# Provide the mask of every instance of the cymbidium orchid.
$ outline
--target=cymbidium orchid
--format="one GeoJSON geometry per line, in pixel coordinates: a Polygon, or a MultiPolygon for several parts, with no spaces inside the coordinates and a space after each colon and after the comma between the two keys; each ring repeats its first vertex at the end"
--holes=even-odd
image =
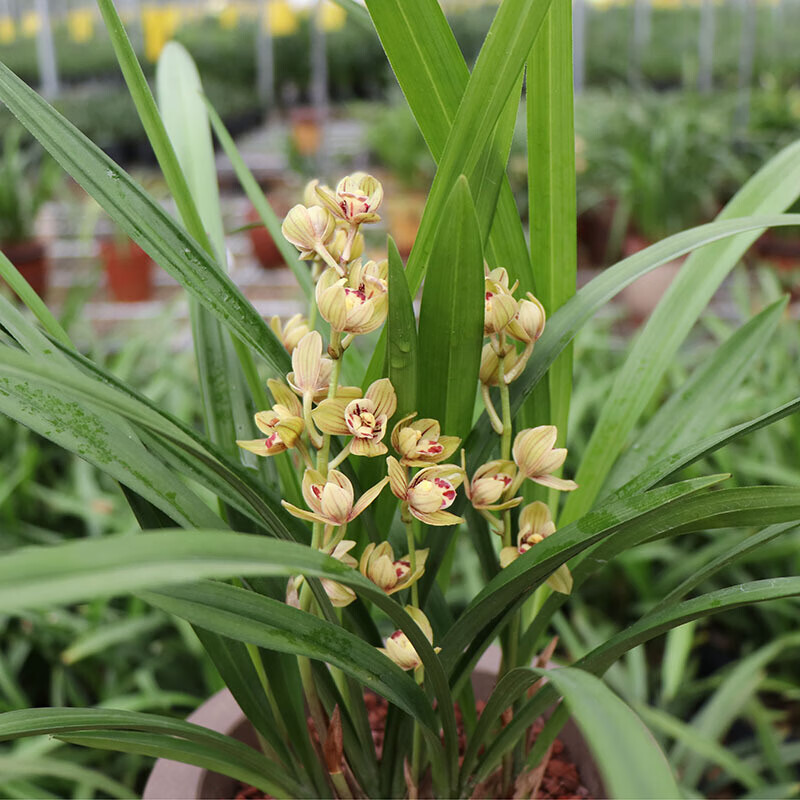
{"type": "Polygon", "coordinates": [[[359,564],[361,573],[389,595],[407,588],[417,581],[424,573],[428,549],[418,550],[414,553],[415,567],[412,571],[411,555],[407,554],[398,560],[394,560],[394,552],[389,542],[383,542],[379,544],[369,543],[363,551],[359,564]]]}
{"type": "Polygon", "coordinates": [[[284,220],[281,230],[285,238],[299,250],[301,260],[309,260],[319,257],[332,262],[332,259],[326,248],[334,235],[336,227],[336,220],[328,209],[318,205],[310,207],[298,204],[291,209],[284,220]]]}
{"type": "MultiPolygon", "coordinates": [[[[471,481],[465,481],[465,493],[475,509],[491,511],[503,510],[515,507],[522,502],[522,498],[518,497],[503,500],[501,499],[510,487],[517,472],[516,466],[512,461],[504,460],[493,460],[479,467],[475,472],[471,481]]],[[[465,455],[462,449],[462,468],[465,469],[465,455]]]]}
{"type": "MultiPolygon", "coordinates": [[[[385,647],[377,649],[389,658],[403,670],[417,669],[422,666],[422,661],[405,633],[401,630],[397,630],[385,640],[385,647]]],[[[413,618],[429,643],[433,644],[433,630],[425,614],[418,608],[409,605],[405,607],[406,612],[413,618]]],[[[436,646],[435,652],[439,652],[440,648],[436,646]]]]}
{"type": "Polygon", "coordinates": [[[391,436],[391,442],[394,449],[400,456],[400,463],[406,466],[422,467],[438,463],[447,459],[453,454],[461,442],[458,437],[440,435],[440,424],[434,419],[424,419],[414,420],[416,412],[401,419],[393,428],[391,436]]]}
{"type": "Polygon", "coordinates": [[[505,269],[499,268],[488,272],[485,282],[485,298],[484,335],[496,334],[502,331],[516,315],[518,311],[518,305],[513,296],[516,284],[509,290],[508,283],[508,275],[505,269]]]}
{"type": "Polygon", "coordinates": [[[271,410],[261,411],[255,414],[256,425],[266,438],[251,440],[237,440],[237,445],[260,456],[272,456],[299,445],[301,436],[305,426],[302,414],[302,407],[296,395],[284,384],[271,378],[267,384],[276,403],[271,410]]]}
{"type": "Polygon", "coordinates": [[[291,317],[282,325],[279,316],[273,316],[270,321],[270,327],[286,349],[291,354],[294,350],[299,342],[311,329],[305,317],[301,314],[296,314],[291,317]]]}
{"type": "MultiPolygon", "coordinates": [[[[506,567],[534,546],[557,531],[548,506],[544,502],[536,501],[526,506],[521,510],[519,518],[519,530],[517,538],[517,546],[507,546],[501,550],[499,558],[501,569],[506,567]]],[[[546,583],[555,591],[566,594],[571,592],[573,582],[571,574],[567,565],[563,563],[550,577],[546,583]]]]}
{"type": "Polygon", "coordinates": [[[330,242],[328,243],[327,248],[333,258],[337,261],[349,261],[357,259],[363,255],[365,244],[364,234],[357,232],[351,236],[346,226],[342,228],[341,224],[337,228],[330,242]]]}
{"type": "Polygon", "coordinates": [[[385,321],[388,310],[388,297],[386,285],[387,262],[376,263],[372,262],[362,265],[360,261],[355,261],[350,267],[347,277],[342,277],[333,269],[326,270],[318,281],[315,294],[318,308],[323,318],[330,323],[334,331],[356,334],[367,334],[379,327],[385,321]]]}
{"type": "MultiPolygon", "coordinates": [[[[323,578],[320,582],[330,600],[332,605],[336,607],[343,607],[348,605],[356,599],[356,594],[351,588],[331,579],[323,578]]],[[[322,547],[321,551],[349,567],[354,568],[358,567],[358,562],[349,552],[357,543],[352,540],[342,540],[330,546],[322,547]]],[[[297,576],[289,589],[298,592],[304,580],[303,576],[297,576]]]]}
{"type": "Polygon", "coordinates": [[[452,505],[456,497],[456,490],[463,480],[463,471],[455,465],[440,465],[421,469],[409,482],[405,468],[391,455],[387,460],[391,490],[395,496],[404,501],[410,513],[424,523],[434,526],[447,526],[463,522],[464,519],[444,510],[452,505]]]}
{"type": "Polygon", "coordinates": [[[322,401],[312,414],[313,419],[318,428],[325,433],[354,437],[349,445],[349,452],[354,455],[371,457],[387,453],[387,446],[381,441],[384,437],[389,418],[394,414],[397,404],[396,395],[389,379],[381,379],[371,384],[363,398],[352,399],[348,396],[331,398],[322,401]]]}
{"type": "Polygon", "coordinates": [[[374,501],[389,480],[387,476],[368,490],[354,504],[354,492],[351,482],[344,474],[334,469],[329,470],[327,477],[315,469],[306,469],[302,483],[302,491],[303,497],[310,510],[301,509],[284,500],[280,502],[293,516],[309,521],[322,523],[326,525],[339,526],[347,524],[357,517],[374,501]]]}
{"type": "Polygon", "coordinates": [[[548,487],[563,491],[569,491],[579,488],[574,481],[560,478],[552,474],[562,466],[567,454],[566,448],[554,448],[557,437],[557,430],[555,426],[546,425],[520,431],[516,436],[513,446],[513,458],[519,469],[515,487],[516,490],[521,476],[548,487]]]}
{"type": "Polygon", "coordinates": [[[308,397],[316,401],[321,400],[327,395],[333,365],[331,359],[322,355],[322,339],[318,331],[310,331],[299,341],[292,354],[292,361],[293,371],[287,375],[287,381],[297,394],[304,398],[308,397]]]}
{"type": "Polygon", "coordinates": [[[334,192],[326,186],[316,185],[315,190],[320,201],[330,212],[338,218],[354,225],[377,222],[381,218],[376,212],[383,200],[383,188],[380,182],[371,175],[361,172],[357,172],[343,178],[338,184],[334,192]]]}

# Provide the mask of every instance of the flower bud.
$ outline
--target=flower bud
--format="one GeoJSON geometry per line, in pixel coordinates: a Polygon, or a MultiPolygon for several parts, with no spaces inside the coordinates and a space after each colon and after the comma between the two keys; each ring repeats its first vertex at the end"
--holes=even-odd
{"type": "Polygon", "coordinates": [[[515,506],[522,502],[522,498],[513,498],[505,502],[499,502],[506,491],[511,485],[516,473],[516,467],[513,462],[505,460],[495,460],[487,463],[478,468],[470,482],[465,483],[465,491],[474,508],[490,510],[504,510],[515,506]]]}
{"type": "MultiPolygon", "coordinates": [[[[386,648],[377,648],[403,670],[415,669],[421,666],[422,662],[411,642],[401,630],[396,630],[385,642],[386,648]]],[[[429,621],[421,610],[413,606],[406,606],[405,610],[415,621],[428,641],[432,644],[433,640],[433,632],[429,621]]],[[[437,653],[440,648],[434,648],[437,653]]]]}
{"type": "Polygon", "coordinates": [[[507,332],[516,339],[527,344],[534,342],[542,335],[545,327],[546,316],[544,308],[539,300],[529,292],[526,299],[519,301],[518,310],[515,316],[507,325],[507,332]]]}
{"type": "Polygon", "coordinates": [[[401,419],[395,426],[391,435],[392,446],[401,457],[399,462],[406,466],[418,466],[422,467],[438,463],[447,459],[454,453],[460,442],[458,437],[440,435],[440,426],[437,420],[431,419],[422,419],[410,422],[417,414],[412,414],[401,419]]]}
{"type": "Polygon", "coordinates": [[[395,560],[393,550],[387,541],[377,545],[373,543],[368,544],[362,555],[359,566],[361,573],[389,595],[408,587],[417,581],[424,573],[425,562],[429,551],[425,549],[415,551],[415,571],[411,570],[410,556],[407,554],[400,559],[395,560]]]}
{"type": "Polygon", "coordinates": [[[318,206],[307,207],[298,204],[291,209],[284,220],[281,229],[284,237],[300,251],[300,259],[307,260],[314,258],[320,249],[324,248],[334,235],[335,227],[335,219],[328,209],[318,206]]]}
{"type": "Polygon", "coordinates": [[[300,314],[295,314],[282,326],[279,316],[273,316],[270,321],[270,327],[281,342],[287,351],[291,354],[301,339],[311,330],[306,319],[300,314]]]}

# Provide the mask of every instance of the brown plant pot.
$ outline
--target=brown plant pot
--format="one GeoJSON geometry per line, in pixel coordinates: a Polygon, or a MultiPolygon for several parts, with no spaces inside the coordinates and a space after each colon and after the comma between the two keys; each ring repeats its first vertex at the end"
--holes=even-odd
{"type": "Polygon", "coordinates": [[[320,114],[316,109],[309,107],[302,107],[291,110],[290,115],[290,122],[292,142],[298,154],[305,157],[317,155],[322,141],[322,127],[320,119],[320,114]]]}
{"type": "Polygon", "coordinates": [[[100,242],[100,246],[102,259],[105,267],[109,291],[114,299],[119,302],[139,302],[151,299],[153,292],[153,264],[149,256],[132,240],[120,243],[113,239],[100,242]]]}
{"type": "Polygon", "coordinates": [[[27,240],[22,242],[4,243],[0,248],[6,256],[17,269],[30,285],[39,297],[44,298],[46,294],[48,282],[48,271],[49,267],[45,245],[37,240],[27,240]]]}
{"type": "Polygon", "coordinates": [[[248,232],[254,255],[261,266],[266,269],[272,269],[282,267],[285,262],[280,250],[270,233],[263,224],[257,211],[251,208],[247,215],[247,222],[255,226],[248,228],[248,232]]]}
{"type": "Polygon", "coordinates": [[[791,271],[800,269],[800,237],[781,236],[771,231],[767,231],[756,241],[756,250],[759,256],[773,264],[778,270],[791,271]]]}
{"type": "MultiPolygon", "coordinates": [[[[237,780],[199,767],[158,758],[145,786],[141,800],[189,800],[233,798],[241,783],[237,780]]],[[[255,733],[228,689],[223,689],[215,694],[188,717],[187,721],[233,737],[257,748],[255,733]]],[[[570,758],[577,768],[583,784],[595,798],[607,797],[601,777],[587,744],[571,718],[558,735],[570,758]]],[[[500,661],[500,649],[494,646],[485,651],[472,676],[473,687],[477,699],[487,699],[493,688],[500,661]]]]}
{"type": "MultiPolygon", "coordinates": [[[[627,307],[630,316],[635,322],[640,323],[647,319],[656,307],[678,273],[686,258],[684,257],[664,264],[643,275],[621,291],[620,297],[627,307]]],[[[623,244],[623,257],[626,258],[639,252],[652,244],[649,240],[635,234],[628,234],[623,244]]]]}

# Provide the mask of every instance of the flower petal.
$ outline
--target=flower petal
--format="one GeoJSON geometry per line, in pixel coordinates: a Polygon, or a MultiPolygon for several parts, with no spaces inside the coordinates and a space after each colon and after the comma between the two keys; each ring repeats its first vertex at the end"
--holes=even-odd
{"type": "Polygon", "coordinates": [[[346,398],[342,398],[338,397],[323,400],[312,413],[312,418],[319,429],[325,433],[336,435],[347,435],[349,432],[344,417],[344,411],[348,402],[346,398]]]}
{"type": "Polygon", "coordinates": [[[356,503],[348,518],[348,522],[356,518],[368,506],[376,499],[386,484],[389,483],[389,477],[387,476],[378,483],[363,494],[356,503]]]}

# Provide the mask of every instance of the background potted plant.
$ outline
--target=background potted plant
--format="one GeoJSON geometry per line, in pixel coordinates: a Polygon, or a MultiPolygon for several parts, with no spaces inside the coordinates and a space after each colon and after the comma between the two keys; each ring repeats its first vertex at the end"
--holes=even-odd
{"type": "MultiPolygon", "coordinates": [[[[37,326],[0,300],[8,337],[0,347],[0,411],[98,466],[122,484],[141,532],[18,550],[0,557],[0,608],[5,614],[127,592],[189,623],[261,739],[259,749],[164,715],[100,708],[27,708],[0,714],[0,737],[8,740],[47,732],[65,742],[186,761],[246,781],[275,796],[418,796],[430,786],[436,795],[509,795],[533,783],[555,737],[570,714],[582,730],[611,796],[679,797],[677,781],[641,719],[600,679],[615,662],[646,641],[728,608],[800,595],[800,577],[789,576],[737,583],[684,599],[743,553],[740,547],[710,557],[653,601],[632,624],[598,641],[569,667],[545,669],[553,619],[599,568],[640,545],[693,532],[752,525],[761,541],[779,536],[800,518],[800,490],[791,486],[720,487],[728,474],[681,475],[682,469],[744,434],[797,411],[800,397],[731,429],[717,429],[719,401],[752,361],[752,346],[770,336],[784,301],[766,307],[733,333],[641,431],[633,431],[688,332],[716,289],[764,227],[799,224],[798,216],[781,213],[800,193],[800,143],[786,148],[744,185],[713,223],[680,233],[619,262],[576,293],[570,4],[504,0],[471,75],[437,3],[420,0],[367,0],[369,14],[439,166],[406,269],[390,240],[385,261],[366,262],[355,256],[359,227],[378,221],[384,190],[363,172],[318,188],[288,213],[282,229],[302,258],[289,261],[326,336],[297,320],[276,332],[245,299],[224,269],[224,247],[207,113],[225,150],[236,153],[217,116],[202,103],[195,67],[179,45],[165,47],[158,71],[161,108],[181,108],[181,115],[159,114],[111,1],[99,0],[125,75],[181,217],[181,224],[4,66],[0,66],[0,97],[116,222],[190,292],[206,430],[199,431],[77,351],[45,307],[32,302],[37,326]],[[694,249],[614,378],[589,441],[561,476],[572,380],[570,342],[585,322],[630,281],[694,249]],[[528,61],[530,251],[504,174],[521,75],[528,61]],[[447,552],[467,543],[466,531],[485,571],[485,585],[462,607],[447,603],[447,552]],[[477,661],[496,640],[503,651],[497,682],[479,717],[468,687],[477,661]],[[365,687],[390,702],[383,753],[378,760],[366,716],[365,687]],[[464,716],[466,739],[460,759],[455,702],[464,716]],[[528,731],[548,708],[553,713],[533,743],[528,731]],[[318,261],[316,288],[302,260],[318,261]],[[419,321],[411,303],[424,281],[419,321]],[[247,426],[260,437],[235,443],[247,426]],[[558,151],[542,157],[542,136],[558,151]]],[[[278,223],[241,160],[231,159],[266,226],[278,237],[278,223]]]]}
{"type": "Polygon", "coordinates": [[[0,161],[0,247],[6,255],[40,296],[44,296],[47,286],[47,257],[45,244],[36,237],[35,224],[40,207],[53,196],[60,180],[60,170],[53,160],[41,157],[41,151],[34,145],[22,146],[23,127],[11,124],[4,133],[2,157],[0,161]]]}
{"type": "Polygon", "coordinates": [[[100,252],[105,271],[108,289],[113,299],[119,302],[139,302],[151,299],[153,292],[153,262],[149,255],[138,245],[115,227],[111,235],[101,237],[99,243],[100,252]]]}

